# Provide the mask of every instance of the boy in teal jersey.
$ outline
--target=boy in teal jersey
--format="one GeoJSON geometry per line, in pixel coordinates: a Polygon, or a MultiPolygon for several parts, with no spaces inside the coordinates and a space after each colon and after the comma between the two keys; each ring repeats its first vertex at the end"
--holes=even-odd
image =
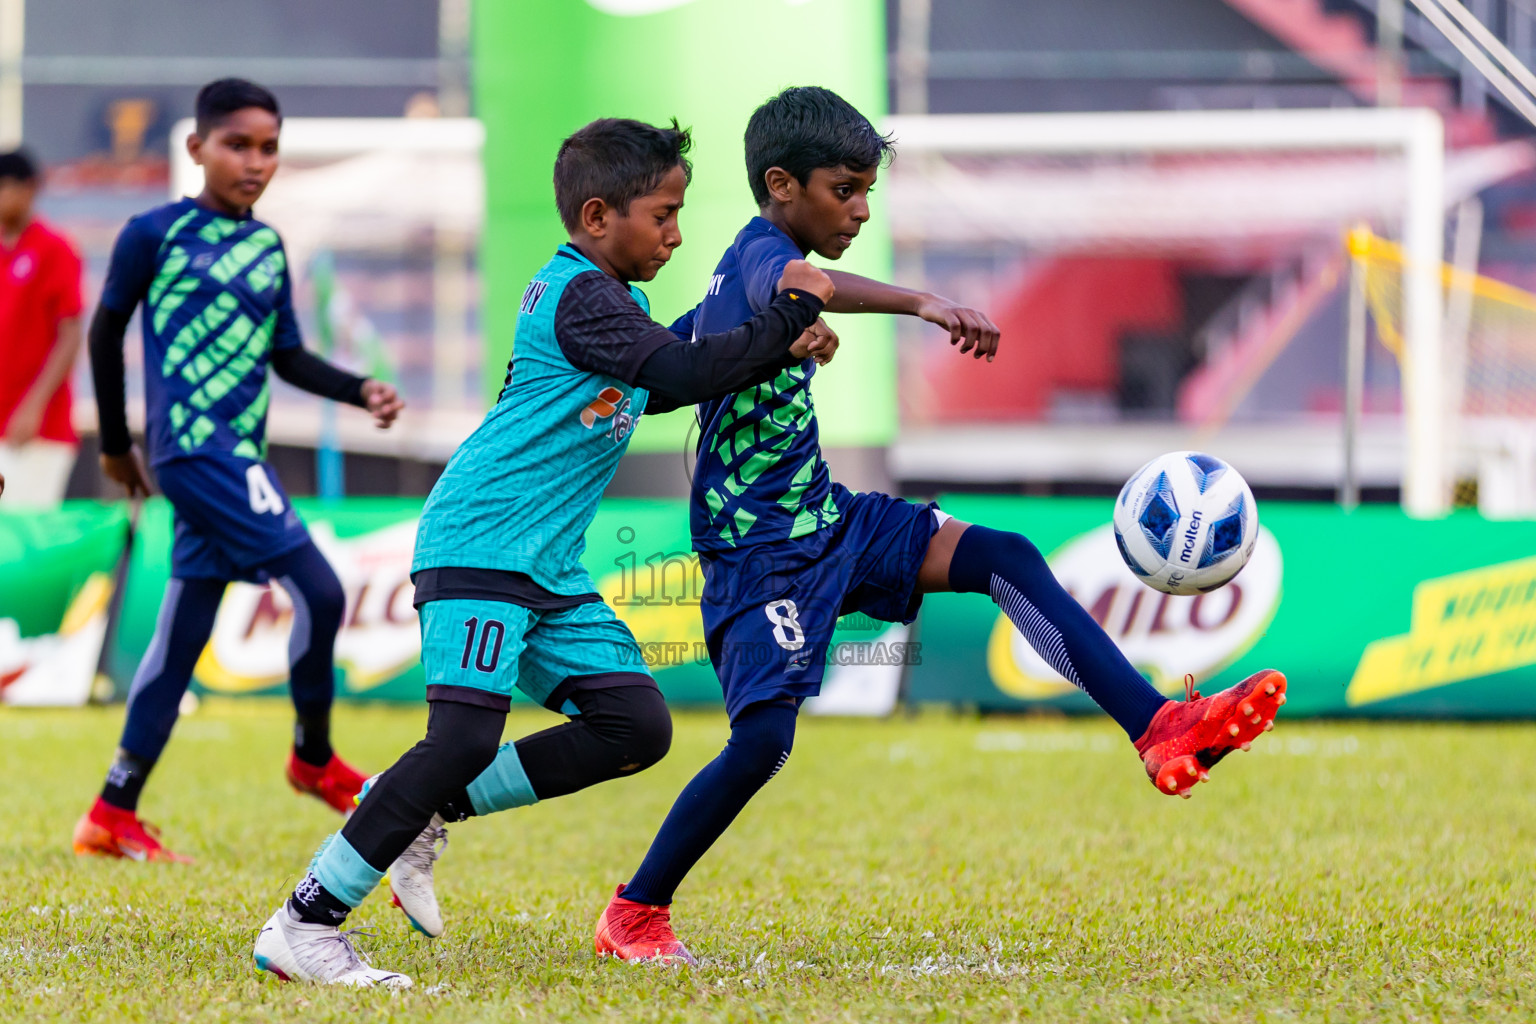
{"type": "MultiPolygon", "coordinates": [[[[1284,697],[1285,677],[1267,670],[1212,698],[1169,702],[1139,675],[1089,615],[1057,583],[1039,552],[1023,536],[960,523],[937,509],[875,493],[857,494],[832,481],[821,455],[809,384],[817,365],[808,359],[763,386],[699,405],[698,457],[691,506],[693,540],[706,580],[702,603],[706,642],[722,685],[732,728],[728,745],[683,790],[630,883],[620,886],[596,923],[596,950],[623,959],[693,964],[694,958],[672,931],[669,905],[683,877],[791,755],[798,704],[819,691],[837,618],[858,611],[882,621],[912,622],[925,593],[947,591],[988,593],[1047,662],[1094,698],[1127,731],[1159,791],[1186,795],[1218,759],[1268,728],[1284,697]]],[[[761,214],[744,227],[717,267],[693,323],[700,335],[727,329],[760,309],[779,268],[810,253],[840,259],[869,217],[867,196],[892,145],[851,105],[826,89],[792,87],[755,111],[745,133],[749,180],[761,214]]],[[[984,314],[932,296],[829,270],[836,288],[829,311],[914,314],[947,329],[960,351],[991,359],[998,345],[998,330],[984,314]]]]}
{"type": "Polygon", "coordinates": [[[195,665],[207,642],[226,586],[231,580],[277,581],[293,600],[294,622],[289,646],[291,690],[297,721],[286,777],[296,790],[320,798],[340,814],[348,811],[365,778],[334,754],[328,735],[335,680],[333,647],[346,605],[342,585],[293,508],[265,457],[269,367],[283,380],[314,394],[367,409],[382,428],[391,424],[403,405],[391,384],[346,373],[304,349],[292,301],[292,277],[281,239],[252,212],[276,169],[282,119],[276,98],[258,84],[223,78],[200,89],[196,102],[196,132],[186,140],[190,154],[205,172],[203,192],[137,215],[120,232],[89,334],[104,473],[134,495],[149,494],[149,475],[127,429],[124,394],[124,338],[135,309],[142,309],[148,461],[175,514],[171,571],[153,637],[133,680],[120,745],[97,801],[75,826],[75,852],[151,861],[184,859],[166,849],[136,815],[140,793],[171,734],[195,665]]]}
{"type": "Polygon", "coordinates": [[[419,526],[413,570],[430,709],[426,737],[368,787],[353,817],[318,852],[308,874],[262,929],[253,952],[258,966],[285,979],[356,985],[407,986],[407,977],[364,965],[338,927],[388,870],[396,900],[417,928],[433,936],[443,931],[429,875],[444,822],[537,802],[642,770],[662,758],[670,744],[671,718],[628,629],[603,602],[581,561],[584,533],[641,414],[723,396],[767,380],[809,356],[829,357],[831,342],[811,330],[832,288],[825,275],[802,261],[787,262],[764,309],[745,323],[696,345],[652,321],[637,282],[652,280],[682,241],[677,221],[690,173],[688,132],[609,118],[592,123],[563,142],[553,172],[557,204],[570,237],[524,290],[507,378],[494,409],[455,454],[430,495],[419,526]],[[514,688],[570,721],[497,749],[514,688]]]}

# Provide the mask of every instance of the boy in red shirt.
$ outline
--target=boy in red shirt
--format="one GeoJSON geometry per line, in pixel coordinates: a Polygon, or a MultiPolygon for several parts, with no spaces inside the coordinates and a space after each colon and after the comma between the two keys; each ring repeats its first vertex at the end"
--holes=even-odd
{"type": "Polygon", "coordinates": [[[81,343],[81,260],[70,241],[33,216],[39,176],[34,163],[23,150],[0,154],[0,363],[7,371],[0,375],[0,472],[9,477],[13,493],[7,504],[49,507],[61,502],[76,455],[77,439],[72,426],[70,374],[81,343]]]}

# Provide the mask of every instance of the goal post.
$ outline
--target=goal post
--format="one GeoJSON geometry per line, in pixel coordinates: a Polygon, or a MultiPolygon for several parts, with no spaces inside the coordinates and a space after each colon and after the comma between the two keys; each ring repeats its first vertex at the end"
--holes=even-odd
{"type": "Polygon", "coordinates": [[[1450,409],[1441,331],[1443,302],[1436,271],[1441,262],[1445,221],[1446,161],[1443,125],[1438,113],[1421,107],[1269,110],[893,116],[886,120],[906,163],[956,156],[1087,156],[1375,151],[1400,157],[1402,180],[1401,234],[1404,253],[1402,328],[1407,367],[1403,389],[1406,454],[1402,483],[1403,506],[1412,516],[1431,517],[1447,513],[1451,500],[1450,409]]]}

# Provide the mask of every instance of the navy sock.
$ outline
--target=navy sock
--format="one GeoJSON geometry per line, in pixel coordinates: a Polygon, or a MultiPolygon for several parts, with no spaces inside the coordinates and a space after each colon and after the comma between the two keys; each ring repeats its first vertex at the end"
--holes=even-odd
{"type": "Polygon", "coordinates": [[[312,766],[323,767],[329,762],[334,753],[329,740],[330,730],[330,707],[296,709],[293,749],[298,759],[312,766]]]}
{"type": "Polygon", "coordinates": [[[789,703],[765,703],[748,706],[733,723],[731,736],[724,750],[692,779],[679,796],[662,825],[640,867],[621,895],[627,899],[658,906],[671,904],[675,890],[692,867],[728,827],[752,797],[785,764],[792,748],[797,708],[789,703]]]}
{"type": "Polygon", "coordinates": [[[332,757],[329,729],[330,713],[335,688],[334,645],[345,611],[345,593],[336,574],[317,547],[311,542],[265,566],[268,572],[292,599],[294,614],[289,646],[291,694],[296,711],[295,750],[301,761],[323,767],[332,757]]]}
{"type": "Polygon", "coordinates": [[[131,763],[116,759],[101,795],[106,802],[128,810],[135,810],[144,782],[167,742],[178,717],[181,700],[188,687],[194,667],[209,638],[226,583],[220,580],[171,578],[166,587],[153,636],[133,679],[128,699],[126,718],[119,747],[131,757],[131,763]]]}
{"type": "Polygon", "coordinates": [[[950,564],[949,581],[954,592],[989,594],[1039,654],[1065,678],[1083,690],[1135,740],[1139,739],[1166,700],[1137,672],[1094,619],[1058,583],[1037,548],[1023,536],[971,525],[961,535],[950,564]]]}
{"type": "Polygon", "coordinates": [[[154,760],[142,758],[119,747],[101,793],[102,801],[123,810],[136,810],[143,787],[154,765],[154,760]]]}
{"type": "Polygon", "coordinates": [[[299,919],[307,923],[340,927],[353,908],[326,889],[311,872],[298,885],[289,901],[289,906],[299,919]]]}

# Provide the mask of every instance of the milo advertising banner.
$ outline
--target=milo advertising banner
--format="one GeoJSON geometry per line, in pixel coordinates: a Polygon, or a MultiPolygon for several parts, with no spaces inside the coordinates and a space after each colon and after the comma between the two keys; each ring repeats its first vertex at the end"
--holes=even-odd
{"type": "MultiPolygon", "coordinates": [[[[421,701],[424,694],[419,629],[409,574],[420,499],[349,499],[341,502],[295,499],[295,505],[343,584],[348,605],[336,646],[340,696],[360,699],[421,701]]],[[[703,581],[688,545],[685,511],[681,502],[613,501],[606,503],[589,532],[585,561],[605,596],[644,642],[644,652],[667,696],[682,702],[719,702],[719,688],[703,653],[696,600],[703,581]]],[[[227,695],[286,694],[288,671],[287,644],[294,606],[280,586],[234,583],[227,587],[210,640],[195,668],[194,691],[227,695]]],[[[107,662],[120,696],[125,694],[138,660],[154,632],[156,614],[168,575],[171,535],[169,507],[157,500],[145,505],[116,642],[107,662]]]]}
{"type": "MultiPolygon", "coordinates": [[[[1437,521],[1411,520],[1394,507],[1364,507],[1347,514],[1329,505],[1260,503],[1261,536],[1249,564],[1232,583],[1209,594],[1174,598],[1140,584],[1119,558],[1109,522],[1112,500],[955,497],[942,502],[946,510],[964,520],[1024,533],[1043,551],[1058,578],[1160,691],[1181,694],[1186,672],[1208,693],[1263,667],[1279,668],[1289,676],[1287,715],[1503,716],[1536,714],[1536,522],[1489,522],[1468,511],[1437,521]]],[[[989,599],[974,594],[929,597],[921,621],[921,662],[910,671],[908,698],[1003,710],[1042,706],[1069,711],[1091,711],[1092,703],[1040,659],[989,599]]]]}
{"type": "Polygon", "coordinates": [[[127,521],[122,508],[82,503],[66,510],[26,514],[0,513],[0,703],[23,706],[84,704],[91,694],[106,629],[114,571],[126,537],[127,521]]]}
{"type": "MultiPolygon", "coordinates": [[[[1261,535],[1250,563],[1232,583],[1207,595],[1175,598],[1146,588],[1124,568],[1108,525],[1111,500],[953,497],[942,505],[963,520],[1024,532],[1045,552],[1057,576],[1161,691],[1178,695],[1187,672],[1208,692],[1264,666],[1280,667],[1291,678],[1286,715],[1536,716],[1536,523],[1489,522],[1469,512],[1432,522],[1410,520],[1394,507],[1363,508],[1348,514],[1326,505],[1261,504],[1261,535]]],[[[143,509],[114,641],[102,657],[114,577],[128,530],[123,507],[83,502],[46,514],[0,514],[0,704],[83,704],[90,695],[122,697],[152,634],[169,567],[170,513],[162,500],[143,509]]],[[[813,711],[870,714],[891,711],[904,681],[908,700],[1001,710],[1037,708],[1092,712],[1092,703],[1041,660],[986,596],[945,594],[930,596],[912,630],[853,616],[843,618],[828,655],[828,682],[813,711]]],[[[585,561],[606,600],[631,627],[663,691],[673,703],[718,705],[720,692],[707,658],[698,607],[704,581],[689,547],[683,501],[608,500],[588,532],[585,561]]],[[[353,499],[337,503],[295,502],[344,584],[349,604],[336,648],[343,698],[420,701],[424,689],[409,567],[419,500],[353,499]]],[[[281,587],[232,584],[227,590],[209,643],[198,660],[194,687],[201,692],[233,695],[285,693],[292,606],[281,587]]]]}
{"type": "MultiPolygon", "coordinates": [[[[120,508],[91,505],[48,517],[0,519],[10,529],[0,562],[6,580],[36,581],[33,588],[7,587],[12,609],[1,606],[0,639],[0,671],[18,676],[7,692],[20,698],[35,693],[27,678],[68,679],[31,703],[83,703],[90,692],[103,637],[113,570],[126,533],[125,515],[120,508]]],[[[348,604],[336,646],[340,696],[354,699],[420,701],[424,694],[418,621],[409,573],[420,501],[416,499],[354,499],[338,502],[298,499],[294,502],[343,584],[348,604]]],[[[637,637],[644,657],[669,700],[681,704],[720,704],[720,690],[706,651],[698,607],[704,579],[689,545],[686,506],[682,501],[608,500],[588,531],[585,561],[602,594],[637,637]]],[[[227,588],[209,641],[196,664],[193,691],[226,695],[286,694],[293,605],[281,586],[234,583],[227,588]]],[[[113,693],[124,698],[140,657],[150,643],[168,573],[172,532],[169,506],[159,499],[147,503],[141,516],[115,639],[102,662],[113,693]]],[[[889,644],[891,626],[851,617],[835,637],[827,710],[883,712],[895,705],[903,648],[889,644]],[[890,657],[867,655],[865,649],[894,650],[890,657]]]]}

